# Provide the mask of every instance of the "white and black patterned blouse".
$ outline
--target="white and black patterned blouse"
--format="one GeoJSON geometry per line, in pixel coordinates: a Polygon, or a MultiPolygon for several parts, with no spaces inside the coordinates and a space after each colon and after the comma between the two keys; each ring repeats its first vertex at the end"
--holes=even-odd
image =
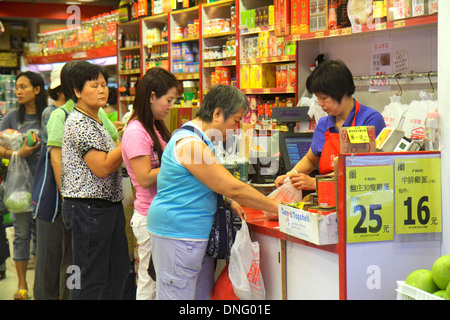
{"type": "Polygon", "coordinates": [[[99,178],[90,170],[83,157],[89,150],[93,149],[108,152],[115,148],[115,144],[107,130],[100,123],[75,109],[68,116],[66,120],[63,133],[62,152],[62,173],[61,192],[64,197],[71,198],[90,198],[107,200],[114,202],[118,202],[123,199],[122,190],[122,180],[120,168],[105,178],[99,178]]]}

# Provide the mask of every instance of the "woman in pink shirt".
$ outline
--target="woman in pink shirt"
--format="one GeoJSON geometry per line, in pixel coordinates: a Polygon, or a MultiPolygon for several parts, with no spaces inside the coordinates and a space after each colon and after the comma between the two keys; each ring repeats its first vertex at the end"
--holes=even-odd
{"type": "Polygon", "coordinates": [[[133,106],[133,113],[125,129],[122,140],[122,156],[132,183],[136,191],[136,199],[134,203],[134,212],[131,223],[138,246],[138,253],[139,261],[136,300],[154,300],[156,292],[156,284],[147,273],[151,252],[151,239],[150,234],[146,228],[148,210],[151,202],[157,192],[156,185],[156,180],[160,165],[162,153],[170,137],[170,133],[163,121],[172,108],[177,91],[177,80],[173,74],[162,68],[155,67],[148,70],[137,86],[136,96],[133,106]]]}

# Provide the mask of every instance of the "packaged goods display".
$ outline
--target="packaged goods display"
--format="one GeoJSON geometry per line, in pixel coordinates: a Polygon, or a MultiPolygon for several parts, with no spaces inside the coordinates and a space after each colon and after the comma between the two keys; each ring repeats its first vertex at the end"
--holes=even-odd
{"type": "Polygon", "coordinates": [[[195,73],[199,72],[199,47],[197,43],[185,42],[180,43],[174,43],[172,47],[172,54],[173,68],[172,73],[195,73]]]}
{"type": "Polygon", "coordinates": [[[107,43],[115,43],[116,39],[116,25],[119,20],[119,15],[118,10],[117,10],[82,20],[79,28],[61,28],[38,34],[39,53],[44,55],[51,54],[58,54],[68,52],[74,50],[86,50],[96,46],[104,45],[107,43]]]}

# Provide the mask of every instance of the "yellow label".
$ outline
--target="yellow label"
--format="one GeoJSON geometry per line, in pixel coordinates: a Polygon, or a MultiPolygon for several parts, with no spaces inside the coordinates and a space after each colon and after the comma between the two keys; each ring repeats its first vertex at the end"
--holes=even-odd
{"type": "Polygon", "coordinates": [[[346,170],[346,182],[347,206],[346,204],[347,240],[348,243],[379,241],[388,241],[393,240],[394,234],[394,195],[393,168],[391,165],[381,166],[349,167],[346,170]]]}
{"type": "Polygon", "coordinates": [[[395,188],[395,217],[396,233],[400,234],[427,233],[442,232],[441,193],[441,185],[440,158],[425,158],[421,159],[395,159],[395,179],[396,183],[395,188]]]}
{"type": "Polygon", "coordinates": [[[354,127],[349,127],[347,128],[347,132],[349,139],[350,143],[370,143],[370,141],[367,130],[367,127],[363,126],[356,126],[354,127]]]}

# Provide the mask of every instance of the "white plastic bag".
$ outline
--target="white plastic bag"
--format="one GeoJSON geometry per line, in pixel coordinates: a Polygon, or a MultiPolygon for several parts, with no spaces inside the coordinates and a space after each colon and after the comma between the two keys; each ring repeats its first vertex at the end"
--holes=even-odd
{"type": "MultiPolygon", "coordinates": [[[[279,203],[285,202],[289,203],[293,202],[302,201],[302,190],[297,189],[292,185],[290,177],[286,177],[283,182],[283,184],[272,192],[267,197],[276,201],[279,203]]],[[[263,210],[265,217],[271,220],[278,220],[278,213],[271,213],[263,210]]]]}
{"type": "Polygon", "coordinates": [[[390,104],[386,105],[382,114],[386,124],[386,127],[391,127],[401,129],[403,123],[402,119],[403,119],[405,114],[408,109],[409,105],[402,104],[400,100],[402,97],[395,95],[390,97],[390,104]]]}
{"type": "Polygon", "coordinates": [[[240,230],[237,231],[235,241],[231,249],[229,264],[229,277],[236,295],[240,300],[265,300],[265,289],[263,279],[260,268],[260,257],[259,242],[252,242],[246,222],[243,220],[240,230]]]}
{"type": "Polygon", "coordinates": [[[31,201],[31,194],[33,182],[33,177],[26,161],[18,156],[16,151],[14,152],[11,157],[5,181],[4,190],[4,201],[5,205],[10,212],[17,213],[33,212],[31,201]]]}

